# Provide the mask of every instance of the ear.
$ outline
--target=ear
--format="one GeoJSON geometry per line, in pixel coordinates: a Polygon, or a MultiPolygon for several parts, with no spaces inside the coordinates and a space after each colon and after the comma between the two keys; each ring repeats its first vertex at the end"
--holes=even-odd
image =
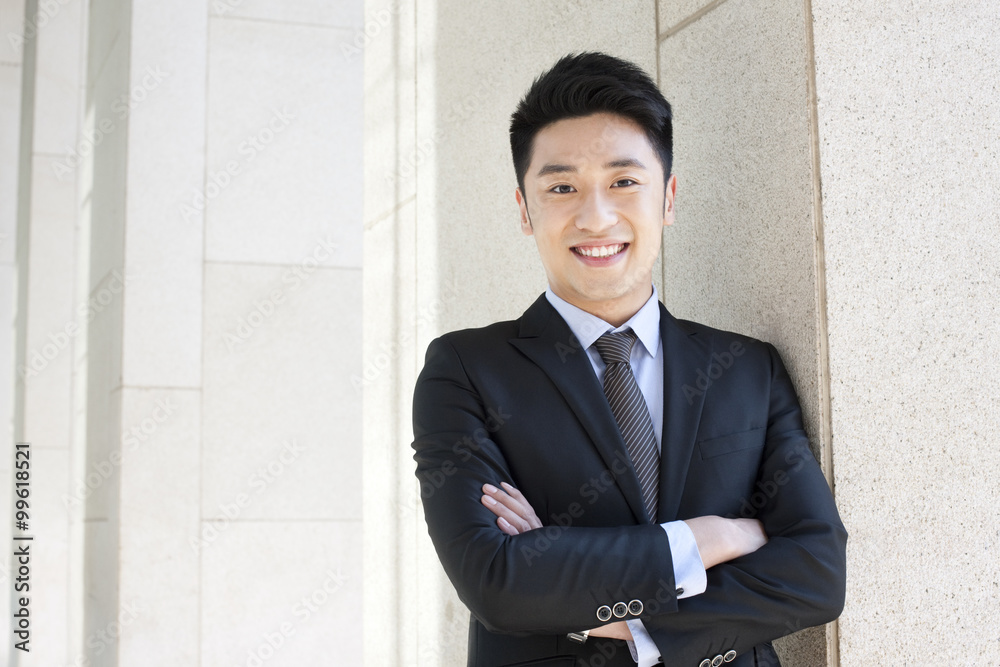
{"type": "Polygon", "coordinates": [[[665,190],[665,196],[663,220],[663,226],[667,226],[672,225],[675,219],[675,212],[674,203],[676,194],[677,178],[676,174],[672,174],[668,180],[665,190]]]}
{"type": "Polygon", "coordinates": [[[527,208],[527,204],[520,188],[515,188],[515,197],[520,210],[520,225],[522,233],[527,236],[533,235],[533,230],[527,208]]]}

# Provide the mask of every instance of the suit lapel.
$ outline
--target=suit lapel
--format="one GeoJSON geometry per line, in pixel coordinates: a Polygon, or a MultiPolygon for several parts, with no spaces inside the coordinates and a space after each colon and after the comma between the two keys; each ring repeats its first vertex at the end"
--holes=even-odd
{"type": "Polygon", "coordinates": [[[508,341],[542,369],[557,388],[587,432],[607,467],[612,473],[637,522],[648,523],[642,499],[641,490],[613,415],[587,355],[563,319],[542,294],[521,318],[519,336],[508,341]],[[624,473],[618,474],[624,462],[626,469],[624,473]]]}
{"type": "Polygon", "coordinates": [[[675,519],[681,500],[704,402],[704,392],[698,389],[699,368],[703,373],[708,366],[711,352],[707,345],[684,324],[673,317],[660,303],[660,329],[664,355],[664,418],[661,451],[658,512],[661,522],[675,519]]]}

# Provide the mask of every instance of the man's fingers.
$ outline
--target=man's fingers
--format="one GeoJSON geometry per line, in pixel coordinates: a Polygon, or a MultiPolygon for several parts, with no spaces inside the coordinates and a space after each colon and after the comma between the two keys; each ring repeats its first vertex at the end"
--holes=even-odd
{"type": "MultiPolygon", "coordinates": [[[[484,494],[481,499],[482,504],[502,520],[511,528],[516,531],[512,533],[505,530],[504,532],[515,535],[522,532],[526,532],[532,528],[527,521],[505,505],[497,500],[492,495],[484,494]]],[[[504,526],[500,526],[502,530],[504,526]]]]}
{"type": "MultiPolygon", "coordinates": [[[[505,482],[501,482],[501,486],[503,486],[508,495],[506,496],[513,502],[505,502],[506,505],[518,513],[518,515],[527,521],[531,529],[542,528],[541,522],[534,510],[523,494],[515,487],[505,482]]],[[[501,491],[498,495],[504,493],[501,491]]]]}
{"type": "Polygon", "coordinates": [[[507,488],[517,493],[517,498],[504,490],[499,489],[489,484],[483,486],[484,495],[482,499],[483,504],[499,517],[503,517],[512,526],[522,532],[542,527],[541,523],[537,516],[522,494],[513,487],[505,483],[501,484],[507,488]]]}
{"type": "Polygon", "coordinates": [[[505,533],[509,535],[514,536],[520,534],[518,530],[515,528],[502,517],[497,518],[497,524],[500,529],[505,533]]]}

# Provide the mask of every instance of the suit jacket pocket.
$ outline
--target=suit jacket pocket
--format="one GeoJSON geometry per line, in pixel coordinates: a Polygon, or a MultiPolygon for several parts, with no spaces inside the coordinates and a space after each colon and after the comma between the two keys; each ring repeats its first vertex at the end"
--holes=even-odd
{"type": "Polygon", "coordinates": [[[754,429],[703,440],[698,443],[701,459],[704,460],[744,450],[763,447],[765,427],[760,427],[754,429]]]}

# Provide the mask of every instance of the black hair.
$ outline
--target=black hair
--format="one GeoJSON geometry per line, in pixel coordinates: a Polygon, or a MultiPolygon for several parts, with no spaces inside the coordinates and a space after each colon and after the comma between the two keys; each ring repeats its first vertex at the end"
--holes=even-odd
{"type": "Polygon", "coordinates": [[[565,55],[550,69],[537,78],[526,93],[511,116],[510,131],[511,150],[518,185],[524,193],[524,177],[531,160],[534,139],[539,131],[556,121],[604,112],[620,115],[636,123],[644,131],[664,170],[664,185],[670,176],[672,164],[672,118],[670,106],[652,79],[640,68],[631,62],[598,52],[565,55]]]}

